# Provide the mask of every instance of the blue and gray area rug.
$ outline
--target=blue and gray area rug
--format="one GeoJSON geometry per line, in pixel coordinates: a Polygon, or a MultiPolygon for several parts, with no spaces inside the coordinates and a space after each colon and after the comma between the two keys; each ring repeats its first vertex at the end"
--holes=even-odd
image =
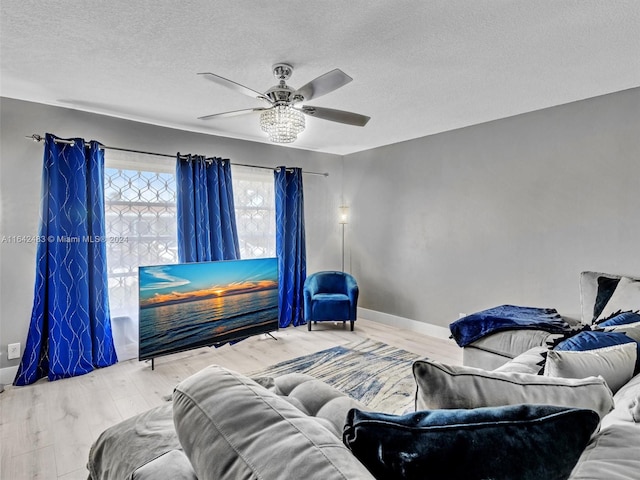
{"type": "Polygon", "coordinates": [[[401,414],[413,410],[416,387],[412,372],[412,362],[422,356],[372,340],[365,340],[360,342],[335,347],[312,354],[279,363],[249,376],[269,376],[273,377],[293,372],[304,373],[322,380],[337,389],[360,401],[373,410],[389,413],[401,414]]]}

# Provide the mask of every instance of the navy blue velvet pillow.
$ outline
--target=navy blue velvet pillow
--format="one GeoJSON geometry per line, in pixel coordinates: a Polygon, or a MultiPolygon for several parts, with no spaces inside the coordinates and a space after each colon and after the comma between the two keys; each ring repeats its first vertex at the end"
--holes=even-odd
{"type": "Polygon", "coordinates": [[[541,405],[514,405],[502,407],[422,411],[400,416],[351,409],[348,414],[343,436],[344,443],[377,479],[476,480],[486,479],[499,480],[566,480],[599,423],[599,415],[590,410],[541,405]]]}
{"type": "Polygon", "coordinates": [[[591,331],[583,331],[575,335],[562,341],[554,347],[554,350],[571,351],[581,351],[590,350],[628,343],[634,340],[621,333],[615,332],[591,331]]]}
{"type": "Polygon", "coordinates": [[[640,313],[630,311],[628,312],[623,312],[613,316],[598,324],[598,326],[603,327],[623,325],[640,322],[640,313]]]}

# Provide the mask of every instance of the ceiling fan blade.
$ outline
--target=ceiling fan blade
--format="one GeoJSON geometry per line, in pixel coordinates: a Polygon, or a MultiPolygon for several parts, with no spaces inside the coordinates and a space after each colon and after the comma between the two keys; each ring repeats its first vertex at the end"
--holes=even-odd
{"type": "Polygon", "coordinates": [[[370,117],[363,115],[351,112],[333,109],[309,106],[303,106],[300,110],[307,115],[317,118],[350,125],[364,127],[370,119],[370,117]]]}
{"type": "Polygon", "coordinates": [[[297,95],[301,96],[307,101],[321,96],[331,92],[347,84],[353,80],[350,76],[347,75],[339,69],[335,69],[314,79],[297,90],[293,95],[294,97],[297,95]]]}
{"type": "Polygon", "coordinates": [[[207,120],[215,118],[224,118],[237,116],[241,115],[260,111],[267,110],[267,108],[262,108],[258,107],[260,108],[245,109],[233,111],[224,112],[198,117],[199,120],[207,120]]]}
{"type": "Polygon", "coordinates": [[[251,97],[259,99],[266,100],[270,103],[273,103],[264,94],[256,91],[250,88],[233,81],[212,73],[208,72],[197,73],[207,79],[217,84],[231,89],[235,91],[251,97]]]}

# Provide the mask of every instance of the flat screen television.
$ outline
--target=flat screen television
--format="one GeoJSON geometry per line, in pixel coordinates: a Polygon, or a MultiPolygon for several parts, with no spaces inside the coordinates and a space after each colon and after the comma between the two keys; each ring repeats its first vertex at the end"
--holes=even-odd
{"type": "Polygon", "coordinates": [[[144,360],[204,346],[217,346],[262,333],[267,333],[278,329],[278,275],[276,258],[252,259],[139,267],[139,360],[144,360]]]}

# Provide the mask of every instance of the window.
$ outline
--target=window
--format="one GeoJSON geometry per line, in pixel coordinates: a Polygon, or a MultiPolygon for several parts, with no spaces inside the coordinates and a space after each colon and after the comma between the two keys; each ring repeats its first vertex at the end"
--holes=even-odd
{"type": "Polygon", "coordinates": [[[106,236],[118,240],[107,243],[107,259],[109,292],[112,317],[123,316],[137,318],[138,302],[138,266],[178,263],[177,242],[177,220],[175,169],[175,159],[159,159],[133,154],[125,154],[108,150],[105,154],[105,202],[106,236]]]}
{"type": "MultiPolygon", "coordinates": [[[[170,158],[159,158],[138,154],[107,150],[105,154],[105,209],[107,237],[122,240],[107,243],[107,259],[110,305],[112,317],[125,316],[136,320],[138,316],[138,266],[143,265],[154,265],[178,263],[175,160],[170,158]]],[[[273,171],[248,167],[233,166],[232,174],[236,215],[241,258],[275,257],[275,200],[273,171]]]]}
{"type": "Polygon", "coordinates": [[[264,169],[236,166],[232,166],[232,175],[237,226],[241,259],[272,257],[276,256],[275,243],[275,192],[273,171],[264,169]]]}

